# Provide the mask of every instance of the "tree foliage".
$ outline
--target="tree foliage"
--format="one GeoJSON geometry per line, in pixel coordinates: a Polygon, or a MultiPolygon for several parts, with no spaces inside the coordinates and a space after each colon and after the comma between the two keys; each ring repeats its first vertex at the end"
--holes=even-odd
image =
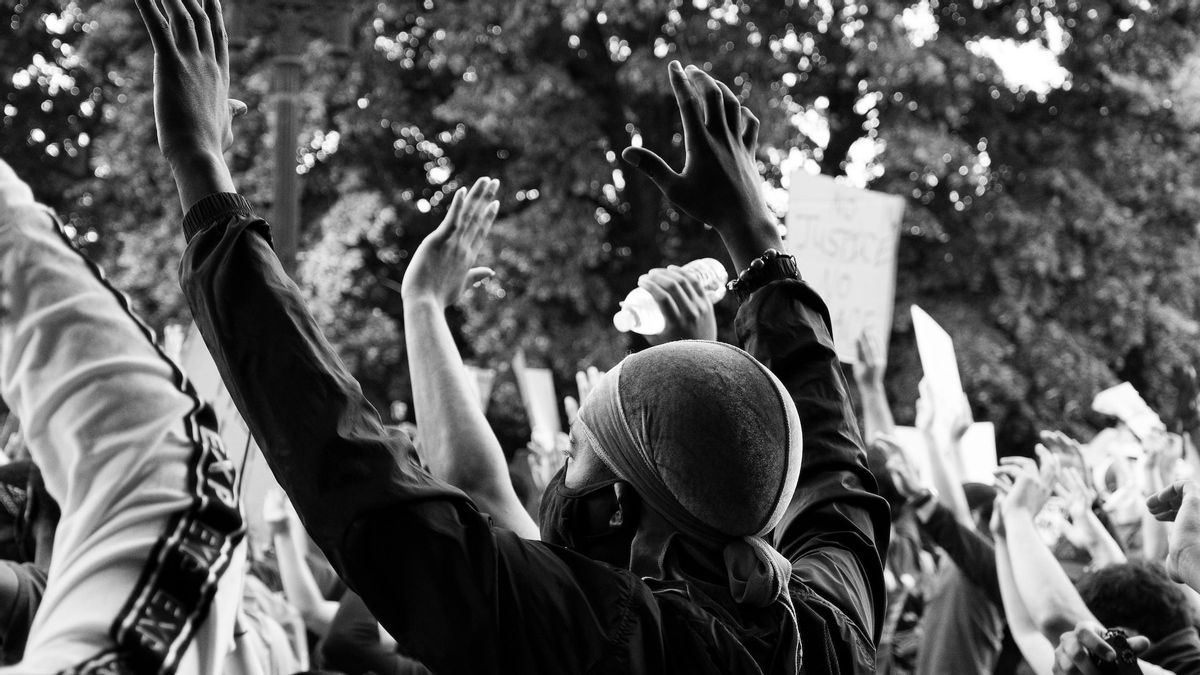
{"type": "MultiPolygon", "coordinates": [[[[342,3],[356,29],[345,57],[317,41],[306,51],[305,117],[297,165],[304,183],[305,249],[298,272],[322,323],[377,405],[408,398],[399,285],[407,259],[457,188],[484,174],[503,179],[503,206],[486,259],[500,274],[452,316],[466,356],[491,365],[505,364],[517,348],[554,369],[564,386],[582,365],[610,366],[639,343],[610,328],[616,303],[650,267],[724,253],[715,233],[670,208],[648,181],[621,164],[617,154],[631,142],[644,143],[679,165],[682,138],[664,66],[671,58],[702,65],[734,88],[763,121],[761,165],[777,195],[795,165],[855,180],[907,198],[888,386],[899,418],[910,418],[920,369],[906,308],[914,301],[929,310],[954,335],[965,384],[978,418],[998,421],[1002,445],[1026,450],[1037,428],[1061,427],[1083,436],[1100,421],[1087,412],[1095,390],[1129,379],[1165,414],[1175,409],[1171,370],[1197,359],[1197,164],[1200,99],[1195,88],[1197,24],[1189,3],[1080,0],[971,1],[719,0],[391,0],[342,3]],[[997,45],[1039,44],[1058,53],[1063,82],[1040,91],[1015,85],[993,58],[997,45]]],[[[173,272],[181,245],[170,179],[154,145],[149,103],[149,51],[131,3],[27,2],[0,4],[4,35],[6,72],[30,72],[36,85],[0,80],[6,107],[0,149],[23,172],[47,177],[43,194],[70,215],[72,225],[158,323],[185,316],[173,272]],[[38,77],[37,55],[73,77],[75,86],[56,90],[38,77]],[[28,138],[35,126],[61,148],[56,156],[28,138]],[[74,16],[65,34],[33,16],[74,16]]],[[[233,163],[240,188],[266,211],[270,205],[270,44],[252,36],[234,53],[234,93],[255,111],[239,123],[233,163]]],[[[511,378],[502,377],[492,417],[511,440],[525,433],[511,378]]],[[[726,300],[719,315],[728,321],[736,309],[726,300]]]]}

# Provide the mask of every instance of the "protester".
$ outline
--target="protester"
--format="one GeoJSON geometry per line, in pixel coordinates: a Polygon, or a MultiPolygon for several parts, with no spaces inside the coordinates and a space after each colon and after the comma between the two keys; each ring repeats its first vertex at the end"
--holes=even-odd
{"type": "MultiPolygon", "coordinates": [[[[234,191],[220,154],[229,123],[226,46],[218,4],[139,2],[156,52],[156,114],[161,149],[172,166],[187,216],[182,282],[194,316],[241,412],[313,537],[402,648],[437,672],[797,672],[806,671],[871,671],[883,600],[881,549],[886,546],[887,509],[867,469],[821,301],[772,249],[781,248],[775,223],[762,202],[753,155],[758,123],[725,88],[699,70],[673,64],[669,73],[683,114],[688,157],[682,176],[646,149],[627,149],[625,159],[644,170],[680,208],[710,223],[721,233],[739,270],[754,268],[735,285],[750,298],[738,319],[739,336],[749,353],[715,342],[676,342],[634,355],[608,373],[579,410],[571,457],[559,479],[576,494],[542,510],[558,516],[586,504],[588,495],[616,497],[629,550],[628,570],[606,566],[568,548],[531,541],[490,525],[470,499],[407,461],[408,439],[388,434],[332,351],[270,249],[268,227],[234,191]],[[667,438],[708,433],[690,462],[667,438]],[[629,433],[628,413],[645,416],[635,428],[667,435],[641,439],[629,433]],[[792,317],[785,325],[761,321],[763,315],[792,317]],[[762,538],[776,527],[774,549],[762,538]]],[[[462,276],[445,279],[431,301],[463,285],[473,219],[493,214],[484,180],[457,196],[448,238],[462,276]]],[[[542,537],[579,545],[592,524],[549,519],[542,522],[542,537]]]]}
{"type": "Polygon", "coordinates": [[[211,410],[200,402],[178,369],[157,349],[148,330],[129,311],[127,303],[68,242],[55,216],[35,201],[31,190],[0,160],[0,286],[3,290],[0,318],[0,396],[20,420],[24,441],[62,515],[55,531],[46,587],[28,634],[24,657],[10,672],[41,673],[68,671],[213,673],[219,671],[233,645],[233,624],[240,587],[222,580],[240,578],[233,560],[244,528],[233,484],[234,471],[221,447],[211,410]]]}

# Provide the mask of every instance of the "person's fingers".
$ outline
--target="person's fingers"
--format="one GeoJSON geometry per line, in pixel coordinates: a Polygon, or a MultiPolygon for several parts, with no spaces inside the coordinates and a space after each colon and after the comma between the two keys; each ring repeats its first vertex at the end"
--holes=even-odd
{"type": "Polygon", "coordinates": [[[462,216],[467,193],[467,189],[463,186],[456,190],[452,199],[451,204],[441,225],[433,234],[445,234],[455,230],[462,216]]]}
{"type": "Polygon", "coordinates": [[[458,229],[466,232],[485,207],[487,202],[486,196],[491,184],[491,179],[487,177],[480,177],[472,186],[466,196],[463,206],[463,211],[457,223],[458,229]]]}
{"type": "Polygon", "coordinates": [[[1027,472],[1036,474],[1037,470],[1036,462],[1030,458],[1021,456],[1007,456],[1000,458],[999,462],[1000,466],[1012,466],[1023,472],[1027,472]]]}
{"type": "Polygon", "coordinates": [[[205,11],[207,16],[213,47],[219,67],[224,75],[228,80],[229,61],[228,54],[228,38],[223,19],[223,12],[221,0],[205,0],[205,11]]]}
{"type": "Polygon", "coordinates": [[[668,67],[670,83],[680,112],[685,143],[685,147],[689,147],[688,142],[703,125],[704,119],[700,101],[696,91],[679,61],[672,61],[668,67]]]}
{"type": "Polygon", "coordinates": [[[656,301],[668,323],[678,323],[681,318],[681,311],[674,298],[669,292],[654,281],[647,275],[642,275],[638,282],[638,286],[649,293],[656,301]]]}
{"type": "Polygon", "coordinates": [[[573,397],[569,395],[564,398],[563,403],[568,422],[572,422],[577,418],[579,409],[579,402],[573,397]]]}
{"type": "Polygon", "coordinates": [[[1103,638],[1104,630],[1102,626],[1088,622],[1077,625],[1073,633],[1078,641],[1079,646],[1097,658],[1104,661],[1114,661],[1118,654],[1103,638]]]}
{"type": "Polygon", "coordinates": [[[690,303],[692,303],[698,311],[702,312],[707,301],[707,295],[701,282],[697,277],[678,266],[670,265],[663,272],[674,279],[690,303]]]}
{"type": "Polygon", "coordinates": [[[495,221],[499,207],[499,201],[491,201],[484,209],[483,213],[475,220],[471,228],[468,244],[473,251],[485,241],[495,221]]]}
{"type": "Polygon", "coordinates": [[[484,178],[485,184],[477,195],[477,201],[468,203],[469,210],[464,216],[460,234],[468,248],[472,249],[484,238],[498,212],[499,202],[493,199],[499,188],[499,180],[484,178]]]}
{"type": "Polygon", "coordinates": [[[741,107],[741,114],[744,120],[744,129],[742,135],[742,141],[744,146],[752,152],[757,148],[760,124],[759,120],[748,107],[741,107]]]}
{"type": "Polygon", "coordinates": [[[1150,639],[1144,636],[1135,636],[1127,638],[1127,641],[1130,647],[1135,654],[1140,654],[1149,649],[1151,643],[1150,639]]]}
{"type": "Polygon", "coordinates": [[[174,51],[175,46],[170,31],[169,23],[159,8],[156,0],[134,0],[149,34],[152,46],[156,52],[174,51]]]}
{"type": "Polygon", "coordinates": [[[713,133],[728,129],[723,96],[719,87],[714,79],[698,67],[692,65],[687,67],[686,73],[694,88],[700,94],[703,104],[705,126],[713,133]]]}
{"type": "Polygon", "coordinates": [[[470,288],[475,286],[487,279],[493,277],[495,274],[494,270],[486,267],[476,267],[469,269],[466,275],[466,287],[470,288]]]}
{"type": "Polygon", "coordinates": [[[215,43],[212,30],[208,5],[214,0],[184,0],[187,9],[192,20],[192,24],[198,47],[202,52],[215,54],[215,43]]]}
{"type": "Polygon", "coordinates": [[[669,195],[676,181],[681,177],[670,167],[665,160],[655,153],[642,147],[628,147],[622,151],[622,159],[648,177],[665,195],[669,195]]]}
{"type": "Polygon", "coordinates": [[[575,379],[580,402],[584,399],[590,391],[591,385],[586,372],[581,371],[577,371],[575,375],[575,379]]]}
{"type": "Polygon", "coordinates": [[[196,46],[197,42],[194,19],[182,0],[161,0],[162,6],[165,11],[175,43],[178,48],[191,48],[196,46]]]}
{"type": "Polygon", "coordinates": [[[1155,517],[1161,520],[1173,520],[1182,503],[1185,481],[1178,481],[1147,498],[1146,507],[1155,517]],[[1168,518],[1159,518],[1167,515],[1171,516],[1168,518]]]}
{"type": "Polygon", "coordinates": [[[741,115],[742,106],[738,98],[726,84],[720,80],[713,78],[722,95],[722,100],[724,107],[724,116],[727,127],[732,137],[740,140],[745,132],[744,125],[745,121],[741,115]]]}

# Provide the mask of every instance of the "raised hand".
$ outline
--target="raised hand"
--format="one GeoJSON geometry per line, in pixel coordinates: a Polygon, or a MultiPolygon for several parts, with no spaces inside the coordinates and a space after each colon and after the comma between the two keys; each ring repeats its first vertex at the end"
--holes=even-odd
{"type": "Polygon", "coordinates": [[[585,370],[577,372],[575,377],[577,385],[578,398],[567,395],[564,399],[564,407],[569,425],[573,424],[578,415],[581,404],[585,401],[591,391],[599,382],[605,373],[592,365],[585,370]]]}
{"type": "Polygon", "coordinates": [[[274,487],[266,493],[263,504],[263,519],[272,534],[278,534],[287,533],[292,531],[293,522],[298,520],[298,516],[283,490],[274,487]]]}
{"type": "Polygon", "coordinates": [[[665,321],[665,328],[660,334],[647,336],[647,340],[655,346],[672,341],[693,339],[700,340],[716,340],[717,330],[714,309],[701,282],[681,267],[672,265],[666,268],[656,268],[639,278],[638,286],[649,293],[657,302],[665,321]]]}
{"type": "Polygon", "coordinates": [[[492,269],[472,267],[498,212],[499,202],[494,200],[500,181],[484,177],[477,180],[470,190],[461,187],[455,194],[446,216],[438,228],[425,238],[418,247],[406,271],[402,284],[402,296],[405,302],[424,300],[433,302],[444,308],[455,303],[467,287],[492,276],[492,269]]]}
{"type": "Polygon", "coordinates": [[[244,103],[228,99],[229,83],[228,44],[219,0],[164,0],[135,0],[149,33],[155,53],[154,65],[155,115],[160,150],[172,165],[188,162],[197,157],[218,157],[233,141],[231,118],[246,112],[244,103]]]}
{"type": "Polygon", "coordinates": [[[929,489],[928,485],[921,479],[902,449],[893,439],[887,436],[877,436],[873,443],[878,447],[883,450],[887,457],[886,466],[897,492],[907,500],[916,496],[929,489]]]}
{"type": "MultiPolygon", "coordinates": [[[[1113,665],[1118,660],[1118,653],[1103,639],[1106,629],[1095,621],[1085,621],[1077,624],[1074,630],[1062,634],[1055,652],[1054,673],[1058,675],[1090,675],[1118,671],[1099,667],[1097,660],[1113,665]]],[[[1129,645],[1135,654],[1145,651],[1151,644],[1147,638],[1141,636],[1128,638],[1129,645]]],[[[1155,669],[1153,673],[1161,673],[1165,671],[1155,669]]]]}
{"type": "Polygon", "coordinates": [[[997,470],[998,480],[1007,487],[1007,494],[1002,505],[1006,513],[1019,510],[1027,512],[1031,516],[1035,516],[1043,507],[1050,496],[1054,481],[1054,475],[1048,470],[1039,470],[1035,462],[1027,457],[1005,457],[1000,459],[1000,465],[997,470]]]}
{"type": "Polygon", "coordinates": [[[628,147],[622,153],[622,158],[648,176],[671,202],[689,215],[714,227],[722,235],[738,269],[745,269],[753,259],[769,248],[784,250],[777,228],[776,220],[768,208],[762,193],[762,179],[755,159],[760,121],[737,98],[728,87],[694,66],[684,69],[677,60],[669,65],[669,78],[682,118],[685,155],[684,166],[680,172],[674,171],[661,156],[643,147],[628,147]]]}
{"type": "Polygon", "coordinates": [[[1153,516],[1160,521],[1175,521],[1169,535],[1169,550],[1166,561],[1166,570],[1175,581],[1186,583],[1194,589],[1200,586],[1200,489],[1195,482],[1190,480],[1176,482],[1148,498],[1146,505],[1153,516]]]}
{"type": "Polygon", "coordinates": [[[882,388],[886,364],[878,346],[875,341],[865,330],[859,337],[856,343],[858,361],[853,368],[853,374],[860,389],[871,387],[882,388]]]}

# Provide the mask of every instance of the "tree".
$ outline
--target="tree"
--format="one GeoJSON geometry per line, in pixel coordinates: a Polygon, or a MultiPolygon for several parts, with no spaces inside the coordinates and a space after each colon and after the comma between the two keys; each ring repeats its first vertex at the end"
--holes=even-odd
{"type": "MultiPolygon", "coordinates": [[[[581,365],[610,366],[639,341],[613,332],[608,317],[639,275],[651,267],[723,253],[715,234],[671,209],[651,184],[616,157],[628,142],[643,143],[680,162],[679,123],[664,71],[668,59],[700,64],[731,85],[763,119],[761,165],[777,194],[797,164],[907,197],[888,385],[899,419],[910,418],[920,371],[906,308],[916,301],[954,334],[964,381],[978,418],[998,421],[1002,445],[1026,452],[1040,427],[1063,427],[1081,436],[1102,422],[1087,411],[1094,391],[1126,378],[1168,415],[1175,409],[1171,370],[1197,358],[1196,130],[1200,103],[1189,77],[1197,71],[1195,15],[1183,0],[1152,3],[1125,0],[852,2],[847,0],[736,2],[732,0],[395,0],[346,3],[359,28],[348,59],[334,59],[318,42],[304,59],[309,96],[298,168],[303,174],[307,248],[299,271],[314,308],[376,405],[408,397],[398,285],[409,253],[434,224],[453,189],[487,173],[504,180],[503,206],[486,261],[500,273],[454,317],[467,357],[498,365],[519,348],[554,368],[563,385],[581,365]],[[991,55],[998,44],[1040,44],[1057,52],[1063,83],[1038,90],[1012,84],[991,55]]],[[[94,245],[157,322],[184,315],[171,270],[181,245],[170,184],[148,130],[148,53],[129,2],[109,3],[80,46],[82,75],[99,81],[103,123],[91,133],[91,173],[64,205],[81,232],[101,233],[94,245]]],[[[239,123],[234,165],[240,186],[263,208],[269,207],[266,116],[256,113],[239,123]]],[[[260,111],[267,95],[266,46],[253,41],[235,54],[236,94],[260,111]]],[[[512,443],[524,434],[511,380],[502,379],[494,417],[512,443]]],[[[732,318],[732,301],[723,302],[720,316],[732,318]]]]}

